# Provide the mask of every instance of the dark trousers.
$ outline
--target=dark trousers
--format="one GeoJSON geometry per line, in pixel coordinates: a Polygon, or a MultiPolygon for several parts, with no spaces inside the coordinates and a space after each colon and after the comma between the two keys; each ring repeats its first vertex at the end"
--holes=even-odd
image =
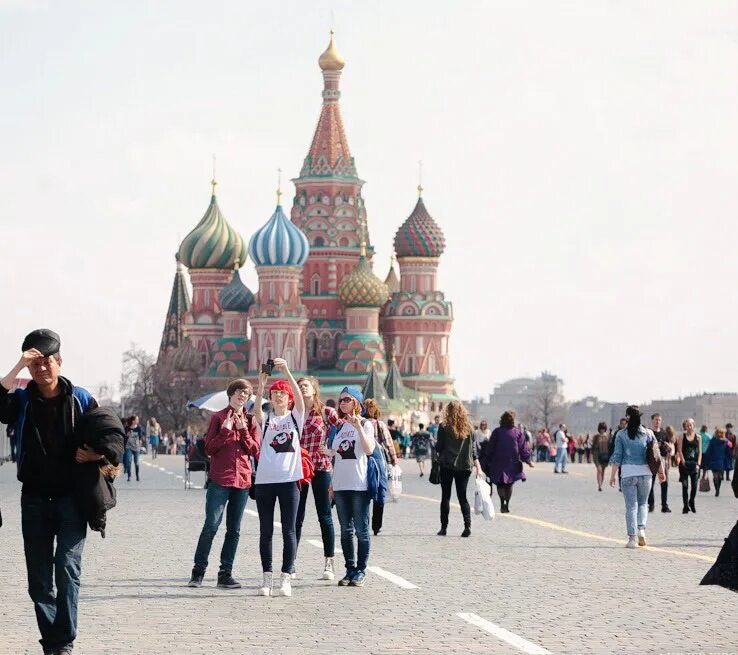
{"type": "Polygon", "coordinates": [[[240,528],[243,515],[248,499],[248,489],[241,489],[233,487],[225,487],[210,481],[206,494],[205,521],[198,542],[194,558],[194,566],[204,573],[208,565],[208,559],[213,540],[221,523],[225,511],[226,517],[226,533],[220,556],[220,571],[232,572],[234,561],[240,537],[240,528]]]}
{"type": "Polygon", "coordinates": [[[497,487],[498,494],[500,498],[501,504],[501,508],[506,508],[512,495],[513,485],[511,484],[498,484],[497,487]]]}
{"type": "Polygon", "coordinates": [[[314,476],[309,486],[305,485],[301,488],[296,520],[296,540],[298,548],[301,537],[302,527],[304,521],[307,499],[309,490],[311,487],[320,528],[325,558],[334,557],[335,552],[335,535],[329,493],[329,489],[332,479],[332,473],[328,471],[315,471],[314,476]]]}
{"type": "Polygon", "coordinates": [[[452,485],[455,481],[457,498],[461,507],[465,527],[471,527],[471,514],[470,507],[467,497],[467,486],[471,471],[456,471],[452,469],[440,467],[440,480],[442,492],[441,506],[440,510],[441,514],[441,526],[445,529],[448,525],[450,502],[452,485]]]}
{"type": "Polygon", "coordinates": [[[549,455],[549,448],[543,445],[539,445],[536,448],[537,457],[536,455],[536,461],[541,462],[547,462],[549,455]]]}
{"type": "Polygon", "coordinates": [[[279,500],[280,520],[282,526],[283,546],[282,565],[281,572],[290,573],[293,569],[297,546],[295,526],[297,510],[299,502],[299,482],[287,482],[285,483],[257,484],[255,488],[256,499],[260,525],[260,553],[263,572],[272,572],[272,546],[274,526],[274,512],[276,501],[279,500]]]}
{"type": "MultiPolygon", "coordinates": [[[[662,509],[668,506],[668,477],[667,480],[661,483],[660,482],[661,493],[660,491],[661,503],[662,509]]],[[[656,478],[657,477],[654,473],[652,476],[652,482],[651,489],[649,493],[648,502],[649,509],[653,509],[655,505],[655,494],[654,494],[656,478]]]]}
{"type": "Polygon", "coordinates": [[[372,530],[376,536],[381,530],[383,523],[384,503],[373,502],[372,505],[372,518],[371,516],[372,530]]]}
{"type": "Polygon", "coordinates": [[[77,611],[80,585],[81,561],[86,535],[86,523],[71,497],[51,498],[25,494],[21,496],[22,530],[27,571],[29,595],[33,601],[43,649],[50,651],[72,644],[77,635],[77,611]]]}
{"type": "Polygon", "coordinates": [[[366,568],[370,551],[369,516],[369,506],[371,499],[369,491],[344,490],[334,492],[337,512],[341,529],[341,543],[347,572],[359,571],[364,572],[366,568]],[[354,545],[354,533],[356,534],[358,545],[358,558],[354,545]]]}
{"type": "Polygon", "coordinates": [[[680,474],[680,481],[682,485],[682,495],[684,507],[688,507],[688,503],[694,503],[697,491],[698,470],[696,464],[692,463],[680,464],[679,468],[680,474]],[[688,496],[688,486],[691,482],[691,488],[688,496]]]}

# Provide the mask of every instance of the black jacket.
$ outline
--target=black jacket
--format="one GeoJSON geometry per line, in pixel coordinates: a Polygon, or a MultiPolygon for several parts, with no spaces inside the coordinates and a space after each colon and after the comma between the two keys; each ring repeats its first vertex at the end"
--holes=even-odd
{"type": "Polygon", "coordinates": [[[121,420],[113,410],[107,407],[99,407],[87,412],[80,420],[75,431],[73,440],[75,448],[86,445],[97,453],[104,456],[103,460],[76,465],[74,480],[74,497],[83,516],[92,530],[99,531],[105,538],[106,512],[116,505],[116,495],[113,483],[115,475],[103,472],[112,467],[117,467],[122,459],[125,442],[125,431],[121,420]]]}

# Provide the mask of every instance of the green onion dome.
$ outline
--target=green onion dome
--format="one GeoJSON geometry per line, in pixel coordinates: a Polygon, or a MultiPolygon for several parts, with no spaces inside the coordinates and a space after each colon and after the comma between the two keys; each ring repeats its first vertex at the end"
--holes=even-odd
{"type": "Polygon", "coordinates": [[[220,305],[223,311],[240,312],[247,313],[249,309],[253,304],[255,300],[254,295],[242,281],[238,269],[236,269],[230,282],[220,291],[219,298],[220,305]]]}
{"type": "Polygon", "coordinates": [[[338,295],[343,304],[348,307],[382,307],[389,297],[389,291],[387,285],[374,275],[365,256],[365,252],[362,247],[362,254],[354,270],[343,278],[339,286],[338,295]]]}
{"type": "Polygon", "coordinates": [[[245,263],[247,255],[246,246],[240,234],[233,229],[223,216],[219,208],[214,191],[215,184],[213,184],[213,193],[210,204],[205,214],[199,223],[185,238],[180,245],[179,252],[180,261],[189,269],[233,269],[236,265],[241,266],[245,263]]]}
{"type": "Polygon", "coordinates": [[[394,241],[395,251],[398,257],[438,257],[445,251],[445,238],[440,228],[430,215],[425,207],[422,197],[419,197],[416,206],[410,215],[397,231],[394,241]]]}

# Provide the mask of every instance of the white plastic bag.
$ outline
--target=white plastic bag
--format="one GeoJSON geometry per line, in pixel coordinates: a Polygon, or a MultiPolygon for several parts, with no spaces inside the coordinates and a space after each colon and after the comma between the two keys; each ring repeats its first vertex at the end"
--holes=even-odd
{"type": "Polygon", "coordinates": [[[389,476],[388,485],[390,497],[392,502],[397,502],[402,493],[402,471],[399,466],[389,466],[389,476]]]}
{"type": "Polygon", "coordinates": [[[475,480],[476,487],[475,498],[475,513],[476,511],[477,497],[481,503],[481,512],[486,520],[491,520],[495,518],[495,513],[491,496],[491,487],[482,476],[478,476],[475,480]]]}
{"type": "Polygon", "coordinates": [[[477,515],[481,514],[483,511],[483,502],[480,493],[477,491],[475,491],[474,500],[474,514],[477,515]]]}

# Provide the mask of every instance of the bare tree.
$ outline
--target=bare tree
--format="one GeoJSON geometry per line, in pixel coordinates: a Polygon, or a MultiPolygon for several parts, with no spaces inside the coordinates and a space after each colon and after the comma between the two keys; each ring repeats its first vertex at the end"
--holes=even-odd
{"type": "Polygon", "coordinates": [[[529,424],[538,428],[543,427],[547,430],[563,421],[566,413],[566,407],[559,389],[559,381],[553,376],[544,374],[541,379],[537,391],[526,408],[524,415],[529,424]]]}

